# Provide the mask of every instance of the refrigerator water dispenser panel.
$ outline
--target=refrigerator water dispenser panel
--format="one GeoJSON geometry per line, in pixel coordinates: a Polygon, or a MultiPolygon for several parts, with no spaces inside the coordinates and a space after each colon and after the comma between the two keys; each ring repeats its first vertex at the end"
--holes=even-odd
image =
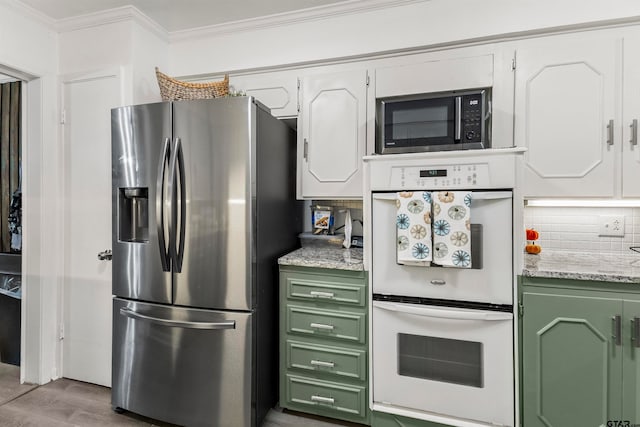
{"type": "Polygon", "coordinates": [[[118,215],[119,241],[141,243],[148,242],[149,238],[148,201],[149,203],[148,188],[144,188],[120,188],[119,191],[118,210],[119,209],[118,215]]]}

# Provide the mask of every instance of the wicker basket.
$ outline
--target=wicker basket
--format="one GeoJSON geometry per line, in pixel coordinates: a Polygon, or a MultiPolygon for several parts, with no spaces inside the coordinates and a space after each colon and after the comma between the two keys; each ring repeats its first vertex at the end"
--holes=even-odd
{"type": "Polygon", "coordinates": [[[156,75],[160,89],[161,96],[163,101],[184,100],[203,99],[207,99],[227,96],[229,92],[229,76],[225,75],[223,81],[218,81],[203,83],[194,83],[179,81],[159,71],[157,67],[155,69],[156,75]]]}

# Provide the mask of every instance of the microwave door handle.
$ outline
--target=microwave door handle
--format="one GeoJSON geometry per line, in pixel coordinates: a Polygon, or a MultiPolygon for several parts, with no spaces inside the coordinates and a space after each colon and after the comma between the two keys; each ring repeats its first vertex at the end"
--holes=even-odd
{"type": "Polygon", "coordinates": [[[452,310],[436,309],[421,306],[417,306],[402,304],[404,305],[384,302],[374,301],[373,305],[375,307],[390,311],[426,317],[441,318],[456,320],[487,321],[499,321],[512,320],[513,316],[511,313],[495,312],[472,312],[452,310]]]}
{"type": "Polygon", "coordinates": [[[462,96],[456,96],[455,99],[455,141],[461,141],[461,135],[462,119],[461,115],[462,109],[462,96]]]}

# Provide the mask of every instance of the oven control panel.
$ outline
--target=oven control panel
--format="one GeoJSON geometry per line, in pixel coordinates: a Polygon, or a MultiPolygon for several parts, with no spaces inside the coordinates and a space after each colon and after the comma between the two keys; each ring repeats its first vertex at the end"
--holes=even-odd
{"type": "Polygon", "coordinates": [[[490,188],[490,183],[489,165],[486,163],[468,163],[464,164],[439,165],[431,166],[412,166],[408,167],[398,166],[391,167],[391,174],[389,183],[391,188],[432,189],[455,189],[490,188]]]}

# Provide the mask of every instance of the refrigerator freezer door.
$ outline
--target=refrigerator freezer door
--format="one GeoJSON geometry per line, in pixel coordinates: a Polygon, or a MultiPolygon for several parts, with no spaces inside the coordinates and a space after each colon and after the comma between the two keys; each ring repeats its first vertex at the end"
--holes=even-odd
{"type": "Polygon", "coordinates": [[[252,350],[251,345],[252,314],[180,308],[122,300],[115,298],[113,309],[114,328],[113,359],[112,405],[153,418],[181,425],[251,426],[251,403],[252,350]]]}
{"type": "Polygon", "coordinates": [[[111,113],[112,127],[112,187],[113,233],[112,237],[113,253],[113,295],[154,302],[171,303],[172,294],[170,264],[167,254],[168,248],[168,233],[169,203],[165,196],[171,136],[171,106],[168,102],[112,109],[111,113]]]}
{"type": "MultiPolygon", "coordinates": [[[[178,204],[175,208],[178,241],[173,247],[180,249],[180,236],[184,236],[184,250],[174,258],[181,261],[181,268],[174,270],[174,304],[182,306],[219,309],[248,310],[252,308],[251,291],[251,277],[253,252],[253,215],[252,196],[254,187],[255,129],[255,107],[249,97],[231,98],[174,103],[174,145],[180,145],[183,156],[184,171],[184,194],[178,196],[178,204]],[[180,217],[180,211],[184,211],[184,221],[180,217]]],[[[173,175],[180,176],[179,170],[173,175]]],[[[179,190],[183,185],[175,185],[179,190]]],[[[172,162],[179,166],[180,161],[172,162]]]]}

